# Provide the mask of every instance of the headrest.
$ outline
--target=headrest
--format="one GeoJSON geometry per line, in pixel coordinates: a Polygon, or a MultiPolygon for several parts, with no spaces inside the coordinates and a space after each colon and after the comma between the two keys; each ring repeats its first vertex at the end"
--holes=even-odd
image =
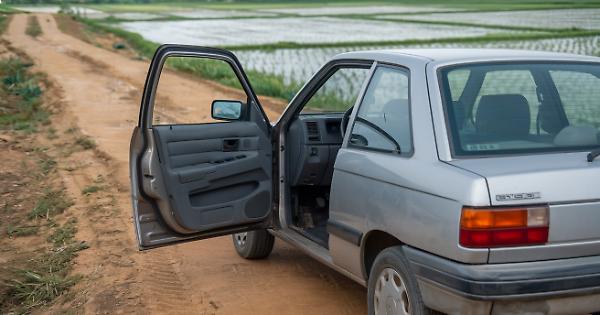
{"type": "Polygon", "coordinates": [[[531,115],[529,105],[526,98],[522,95],[516,94],[500,94],[496,95],[485,95],[481,97],[477,111],[475,125],[478,133],[487,135],[502,139],[511,140],[522,139],[529,135],[531,115]]]}

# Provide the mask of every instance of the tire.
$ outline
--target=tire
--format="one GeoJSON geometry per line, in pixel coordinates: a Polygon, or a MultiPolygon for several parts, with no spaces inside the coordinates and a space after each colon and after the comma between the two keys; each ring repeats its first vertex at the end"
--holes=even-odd
{"type": "Polygon", "coordinates": [[[408,261],[403,254],[401,246],[394,246],[386,249],[379,253],[374,262],[369,275],[368,284],[368,315],[375,315],[400,314],[421,315],[432,314],[430,310],[425,307],[416,279],[409,267],[408,261]],[[402,288],[405,289],[403,294],[402,288]]]}
{"type": "Polygon", "coordinates": [[[275,237],[265,229],[233,234],[232,237],[235,249],[238,255],[246,259],[263,259],[269,256],[273,249],[275,237]]]}

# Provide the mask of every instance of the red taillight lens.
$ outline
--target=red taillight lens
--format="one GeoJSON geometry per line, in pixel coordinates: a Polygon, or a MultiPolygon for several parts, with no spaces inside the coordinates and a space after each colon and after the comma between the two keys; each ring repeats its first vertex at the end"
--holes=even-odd
{"type": "Polygon", "coordinates": [[[462,211],[460,226],[460,234],[459,241],[461,246],[480,248],[534,245],[543,244],[548,241],[549,223],[548,207],[514,208],[472,208],[464,207],[462,211]]]}

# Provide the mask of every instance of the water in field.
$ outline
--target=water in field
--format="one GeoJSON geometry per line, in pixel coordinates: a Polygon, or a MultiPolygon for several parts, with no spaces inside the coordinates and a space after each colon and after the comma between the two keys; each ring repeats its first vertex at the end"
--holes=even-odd
{"type": "Polygon", "coordinates": [[[260,11],[271,12],[289,14],[295,14],[304,16],[319,15],[331,15],[354,14],[370,14],[393,13],[415,13],[449,11],[453,11],[457,10],[443,7],[409,6],[326,6],[324,7],[302,8],[265,9],[260,11]]]}
{"type": "Polygon", "coordinates": [[[426,21],[464,22],[491,25],[516,26],[546,28],[569,28],[600,29],[600,9],[589,8],[587,9],[536,10],[517,11],[479,12],[437,13],[413,15],[409,16],[403,15],[384,15],[379,17],[387,19],[393,18],[426,21]]]}
{"type": "Polygon", "coordinates": [[[278,14],[274,13],[268,12],[263,12],[248,10],[243,11],[241,10],[218,10],[198,9],[200,10],[180,11],[172,12],[171,15],[180,17],[204,19],[217,18],[245,17],[266,16],[274,16],[278,14]]]}
{"type": "Polygon", "coordinates": [[[327,61],[334,55],[349,51],[377,49],[427,48],[499,48],[533,50],[548,51],[600,56],[600,36],[584,37],[523,41],[512,41],[481,43],[437,44],[396,46],[349,47],[323,48],[289,49],[263,50],[248,50],[235,52],[245,68],[282,76],[285,83],[296,82],[304,82],[309,78],[327,61]]]}
{"type": "Polygon", "coordinates": [[[498,33],[507,31],[486,28],[470,27],[459,27],[443,25],[434,25],[353,19],[324,17],[315,17],[297,18],[286,18],[219,19],[213,20],[155,21],[126,22],[119,25],[124,29],[141,34],[144,38],[159,43],[173,43],[197,45],[218,46],[258,44],[265,44],[281,42],[316,43],[370,41],[380,41],[464,37],[482,36],[487,34],[498,33]]]}

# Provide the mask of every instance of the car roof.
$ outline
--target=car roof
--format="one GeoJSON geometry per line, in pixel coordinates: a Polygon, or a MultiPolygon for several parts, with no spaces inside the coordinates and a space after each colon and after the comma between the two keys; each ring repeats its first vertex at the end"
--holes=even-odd
{"type": "Polygon", "coordinates": [[[596,57],[582,55],[552,52],[524,50],[504,49],[483,49],[461,48],[429,48],[427,49],[399,49],[359,51],[343,53],[335,56],[334,59],[370,59],[385,62],[389,62],[401,64],[408,61],[415,62],[445,64],[460,63],[472,61],[530,60],[559,60],[582,61],[600,62],[600,58],[596,57]]]}

